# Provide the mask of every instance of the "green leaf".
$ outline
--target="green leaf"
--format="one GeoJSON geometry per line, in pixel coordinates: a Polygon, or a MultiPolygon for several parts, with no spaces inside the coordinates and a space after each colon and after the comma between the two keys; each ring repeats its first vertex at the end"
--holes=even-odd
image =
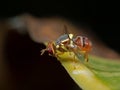
{"type": "MultiPolygon", "coordinates": [[[[84,90],[120,90],[120,83],[119,85],[120,79],[120,60],[107,59],[105,58],[95,56],[91,55],[89,55],[89,61],[87,62],[85,62],[83,57],[81,56],[83,55],[75,54],[72,52],[64,52],[63,54],[59,54],[59,50],[57,53],[58,53],[58,57],[56,57],[61,63],[62,65],[66,70],[71,77],[78,85],[80,87],[84,90]]],[[[45,43],[46,45],[48,44],[46,43],[45,43]]]]}
{"type": "Polygon", "coordinates": [[[104,59],[99,57],[95,57],[91,56],[90,59],[90,61],[88,67],[96,76],[97,78],[101,80],[104,84],[111,88],[111,90],[120,90],[120,83],[119,85],[120,79],[120,60],[116,60],[104,59]]]}
{"type": "Polygon", "coordinates": [[[89,56],[89,62],[84,62],[78,55],[75,59],[73,53],[66,52],[68,53],[65,53],[61,55],[59,55],[58,59],[69,74],[74,81],[84,90],[120,90],[120,83],[119,85],[120,79],[120,61],[118,60],[111,60],[99,57],[93,56],[89,56]]]}

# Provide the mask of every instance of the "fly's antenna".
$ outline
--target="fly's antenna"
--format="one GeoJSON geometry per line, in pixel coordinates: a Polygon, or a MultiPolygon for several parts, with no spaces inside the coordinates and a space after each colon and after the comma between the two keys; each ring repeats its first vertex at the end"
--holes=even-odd
{"type": "Polygon", "coordinates": [[[66,35],[67,33],[69,40],[72,40],[73,36],[73,34],[71,34],[68,32],[67,25],[64,25],[64,31],[66,35]]]}
{"type": "Polygon", "coordinates": [[[68,34],[67,25],[64,24],[64,34],[68,34]]]}
{"type": "Polygon", "coordinates": [[[70,45],[73,46],[73,42],[74,44],[73,39],[73,34],[68,32],[67,25],[64,25],[64,29],[65,35],[66,33],[70,41],[70,45]]]}
{"type": "Polygon", "coordinates": [[[71,40],[70,36],[68,35],[71,33],[68,32],[67,25],[64,24],[64,34],[67,34],[69,39],[71,40]]]}

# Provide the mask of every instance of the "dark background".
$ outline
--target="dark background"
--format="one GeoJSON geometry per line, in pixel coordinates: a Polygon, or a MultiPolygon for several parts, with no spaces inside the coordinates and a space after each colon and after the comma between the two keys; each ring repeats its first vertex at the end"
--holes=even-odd
{"type": "MultiPolygon", "coordinates": [[[[3,19],[15,16],[24,13],[29,13],[37,17],[38,17],[59,16],[64,17],[74,22],[82,24],[83,26],[91,28],[100,39],[104,42],[110,47],[114,49],[118,52],[120,52],[120,45],[119,41],[120,35],[119,31],[120,27],[119,18],[119,7],[117,7],[117,2],[98,2],[91,0],[90,1],[70,2],[72,1],[64,2],[51,2],[51,3],[47,1],[46,2],[38,1],[27,1],[29,2],[21,1],[9,1],[1,2],[0,5],[0,13],[1,11],[0,18],[3,19]]],[[[36,43],[31,40],[28,35],[23,36],[19,34],[16,32],[10,32],[6,40],[6,57],[8,60],[11,71],[15,80],[15,90],[38,90],[36,89],[43,90],[49,90],[47,89],[54,90],[79,90],[79,88],[69,76],[64,69],[56,59],[56,58],[48,56],[46,52],[45,55],[41,56],[39,54],[39,50],[40,52],[41,48],[45,48],[45,46],[41,44],[36,43]]]]}
{"type": "Polygon", "coordinates": [[[38,17],[55,16],[59,16],[64,17],[71,20],[79,23],[83,25],[88,26],[104,41],[107,45],[119,52],[120,52],[120,50],[119,45],[120,47],[119,40],[119,36],[120,38],[119,31],[120,27],[118,26],[120,25],[119,20],[119,3],[116,1],[99,1],[93,0],[87,1],[83,0],[79,0],[79,2],[67,1],[53,1],[55,2],[49,1],[37,1],[39,0],[33,1],[35,0],[27,1],[22,1],[16,0],[18,1],[4,1],[0,2],[0,18],[4,18],[13,16],[18,15],[24,13],[29,13],[33,15],[38,17]]]}

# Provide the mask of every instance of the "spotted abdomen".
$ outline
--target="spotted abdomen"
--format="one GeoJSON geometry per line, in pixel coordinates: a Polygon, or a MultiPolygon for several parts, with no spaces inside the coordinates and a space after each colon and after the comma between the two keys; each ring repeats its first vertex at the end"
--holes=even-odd
{"type": "Polygon", "coordinates": [[[86,51],[87,51],[87,52],[91,50],[91,47],[92,45],[90,41],[87,37],[79,36],[77,36],[74,40],[73,38],[74,43],[81,49],[79,50],[86,51]]]}

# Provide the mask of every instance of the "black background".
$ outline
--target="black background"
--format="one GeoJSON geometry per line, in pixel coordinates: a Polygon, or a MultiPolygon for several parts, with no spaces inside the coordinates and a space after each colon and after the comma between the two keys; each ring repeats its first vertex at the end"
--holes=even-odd
{"type": "MultiPolygon", "coordinates": [[[[108,2],[103,1],[99,2],[94,0],[87,1],[83,1],[83,0],[78,2],[72,1],[65,2],[59,1],[50,2],[46,1],[45,2],[41,1],[20,1],[16,0],[18,1],[5,1],[0,3],[0,18],[3,19],[14,16],[24,13],[29,13],[35,16],[39,17],[56,16],[60,16],[81,24],[92,29],[98,37],[110,47],[114,49],[118,52],[120,52],[120,45],[119,41],[120,35],[119,31],[120,27],[119,18],[119,11],[118,2],[108,2]]],[[[61,66],[59,62],[54,58],[50,57],[46,54],[42,56],[39,56],[40,47],[45,48],[46,47],[41,44],[39,44],[32,41],[31,40],[28,36],[22,36],[15,32],[13,32],[8,35],[8,38],[6,44],[6,53],[8,59],[9,57],[9,62],[11,69],[11,71],[15,77],[17,86],[17,90],[35,90],[37,89],[46,90],[50,89],[55,90],[67,90],[65,89],[71,90],[75,90],[79,89],[66,72],[61,66]],[[54,60],[51,63],[50,59],[54,60]],[[45,80],[44,77],[48,77],[45,80]],[[45,59],[44,61],[41,59],[45,59]],[[43,71],[46,70],[46,72],[43,71]],[[45,72],[43,73],[40,72],[45,72]]]]}

